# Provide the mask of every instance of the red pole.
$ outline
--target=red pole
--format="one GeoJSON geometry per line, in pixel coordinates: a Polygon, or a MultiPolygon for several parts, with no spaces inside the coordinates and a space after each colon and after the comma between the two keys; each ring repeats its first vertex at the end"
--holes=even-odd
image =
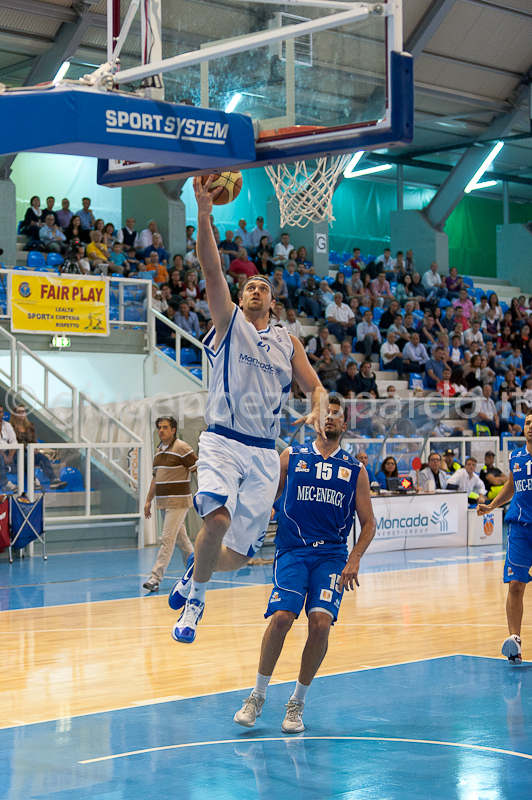
{"type": "Polygon", "coordinates": [[[113,51],[116,44],[121,28],[121,18],[120,14],[121,10],[121,5],[120,0],[112,0],[112,27],[113,47],[113,51]]]}

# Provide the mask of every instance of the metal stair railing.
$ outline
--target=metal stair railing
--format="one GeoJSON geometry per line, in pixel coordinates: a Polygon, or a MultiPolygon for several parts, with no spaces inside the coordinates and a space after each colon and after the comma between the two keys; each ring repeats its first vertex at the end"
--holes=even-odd
{"type": "Polygon", "coordinates": [[[191,380],[198,384],[202,389],[208,389],[209,369],[209,363],[206,351],[202,342],[188,333],[163,314],[150,307],[149,318],[150,316],[150,350],[155,353],[167,363],[187,373],[191,380]],[[189,343],[194,347],[200,350],[201,354],[201,360],[202,378],[200,379],[187,370],[185,365],[181,364],[181,344],[182,340],[189,343]],[[169,357],[157,347],[156,340],[156,328],[155,323],[158,320],[165,324],[175,335],[175,350],[176,356],[175,360],[169,357]]]}

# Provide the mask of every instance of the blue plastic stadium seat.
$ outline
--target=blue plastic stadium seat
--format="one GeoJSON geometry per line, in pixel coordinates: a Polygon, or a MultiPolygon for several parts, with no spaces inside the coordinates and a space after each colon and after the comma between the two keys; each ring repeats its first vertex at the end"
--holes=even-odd
{"type": "Polygon", "coordinates": [[[497,375],[494,382],[493,389],[493,394],[497,396],[501,385],[505,380],[505,376],[501,375],[497,375]]]}
{"type": "Polygon", "coordinates": [[[346,251],[345,250],[342,254],[342,263],[344,264],[349,261],[352,257],[352,254],[346,251]]]}
{"type": "Polygon", "coordinates": [[[136,302],[136,298],[137,292],[133,292],[133,291],[129,289],[125,289],[123,293],[123,296],[124,302],[136,302]]]}
{"type": "Polygon", "coordinates": [[[366,311],[370,310],[369,307],[361,306],[360,309],[360,313],[363,315],[366,311]]]}
{"type": "Polygon", "coordinates": [[[390,291],[394,294],[398,287],[398,282],[393,281],[391,282],[390,283],[390,291]]]}
{"type": "Polygon", "coordinates": [[[506,302],[502,301],[501,303],[500,301],[500,306],[503,313],[504,314],[508,309],[509,311],[509,306],[506,302]]]}
{"type": "MultiPolygon", "coordinates": [[[[35,250],[28,252],[27,261],[27,267],[31,268],[39,266],[46,266],[46,261],[43,253],[39,251],[35,250]]],[[[20,269],[16,267],[15,269],[20,269]]]]}
{"type": "Polygon", "coordinates": [[[24,221],[25,220],[20,220],[17,225],[17,235],[23,235],[24,221]]]}
{"type": "Polygon", "coordinates": [[[117,306],[110,306],[109,311],[109,316],[110,320],[118,320],[119,318],[119,310],[117,306]]]}
{"type": "Polygon", "coordinates": [[[444,309],[450,306],[451,306],[451,302],[447,299],[445,298],[441,298],[439,301],[439,307],[442,309],[444,309]]]}
{"type": "Polygon", "coordinates": [[[145,310],[141,307],[135,307],[125,307],[124,312],[124,320],[137,322],[138,321],[145,321],[145,310]]]}
{"type": "Polygon", "coordinates": [[[203,373],[202,368],[196,367],[195,367],[190,370],[190,373],[196,377],[201,380],[203,379],[203,373]]]}
{"type": "Polygon", "coordinates": [[[411,390],[418,386],[423,386],[423,376],[418,373],[409,373],[409,389],[411,390]]]}
{"type": "Polygon", "coordinates": [[[175,349],[172,348],[164,345],[165,346],[158,346],[158,349],[168,357],[172,359],[172,360],[176,360],[176,353],[175,349]]]}
{"type": "Polygon", "coordinates": [[[329,263],[339,265],[343,262],[339,253],[331,250],[329,253],[329,263]]]}
{"type": "Polygon", "coordinates": [[[77,491],[84,491],[83,477],[81,473],[77,468],[71,467],[65,467],[60,470],[60,479],[67,482],[67,487],[63,490],[60,491],[72,492],[77,491]]]}
{"type": "Polygon", "coordinates": [[[335,282],[335,278],[330,276],[327,276],[322,279],[324,280],[330,285],[335,282]]]}
{"type": "Polygon", "coordinates": [[[200,363],[198,354],[196,352],[193,348],[184,347],[183,349],[182,347],[180,352],[181,358],[181,362],[180,362],[182,366],[188,366],[198,364],[200,363]]]}
{"type": "Polygon", "coordinates": [[[64,257],[60,253],[50,252],[47,256],[47,266],[53,266],[62,265],[64,262],[64,257]]]}
{"type": "Polygon", "coordinates": [[[474,282],[472,278],[468,276],[462,276],[462,280],[463,282],[467,287],[474,288],[474,282]]]}
{"type": "Polygon", "coordinates": [[[38,272],[42,272],[47,273],[50,271],[48,267],[44,266],[38,266],[34,268],[34,271],[38,272]]]}
{"type": "Polygon", "coordinates": [[[398,472],[403,473],[408,472],[410,469],[408,463],[404,457],[401,457],[397,462],[397,466],[398,472]]]}
{"type": "Polygon", "coordinates": [[[50,486],[50,479],[46,477],[42,469],[43,468],[35,468],[35,479],[38,480],[41,485],[46,489],[50,486]]]}
{"type": "Polygon", "coordinates": [[[346,276],[346,280],[351,278],[353,274],[353,270],[351,266],[343,265],[341,265],[339,271],[341,272],[346,276]]]}
{"type": "Polygon", "coordinates": [[[381,318],[384,313],[385,309],[380,307],[376,307],[373,311],[373,320],[377,325],[381,318]]]}

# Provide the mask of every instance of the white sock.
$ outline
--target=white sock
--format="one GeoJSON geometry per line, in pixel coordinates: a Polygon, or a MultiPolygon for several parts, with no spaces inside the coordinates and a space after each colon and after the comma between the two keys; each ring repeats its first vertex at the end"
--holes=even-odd
{"type": "Polygon", "coordinates": [[[205,602],[205,598],[208,582],[198,582],[192,578],[191,587],[189,596],[188,600],[195,599],[202,601],[200,602],[205,602]]]}
{"type": "Polygon", "coordinates": [[[272,676],[265,676],[257,673],[256,681],[253,693],[258,695],[264,698],[270,681],[272,676]]]}
{"type": "Polygon", "coordinates": [[[305,702],[306,695],[310,687],[303,684],[296,680],[296,686],[294,691],[290,698],[299,702],[305,702]]]}

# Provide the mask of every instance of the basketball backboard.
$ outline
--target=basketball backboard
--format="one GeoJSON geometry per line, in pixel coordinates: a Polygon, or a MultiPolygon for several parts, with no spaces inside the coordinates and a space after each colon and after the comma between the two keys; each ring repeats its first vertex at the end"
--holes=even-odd
{"type": "MultiPolygon", "coordinates": [[[[351,3],[340,0],[292,0],[287,5],[272,4],[270,0],[219,2],[212,0],[166,0],[162,5],[162,61],[140,67],[124,68],[114,78],[121,84],[130,84],[150,74],[161,74],[166,101],[250,115],[255,129],[256,161],[239,165],[246,168],[384,147],[394,143],[411,141],[413,130],[413,66],[411,56],[402,52],[402,8],[400,0],[376,4],[351,3]]],[[[165,170],[164,165],[154,163],[132,165],[117,161],[100,164],[99,182],[114,185],[185,177],[203,170],[177,169],[165,170]]]]}

